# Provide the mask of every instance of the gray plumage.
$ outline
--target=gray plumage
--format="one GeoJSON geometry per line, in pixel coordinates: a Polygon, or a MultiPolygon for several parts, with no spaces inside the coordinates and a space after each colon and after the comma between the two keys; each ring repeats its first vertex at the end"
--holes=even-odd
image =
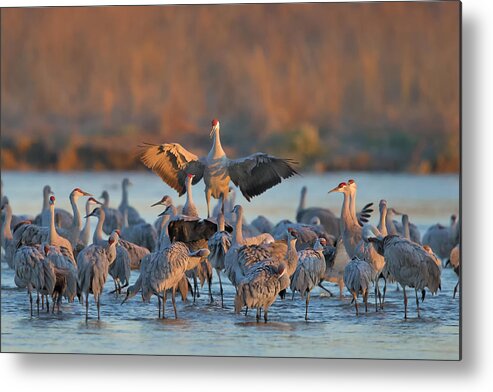
{"type": "Polygon", "coordinates": [[[275,300],[277,296],[282,289],[282,283],[281,279],[286,272],[284,265],[277,266],[269,264],[268,262],[261,262],[250,269],[248,273],[239,284],[235,298],[235,312],[238,314],[244,306],[249,308],[257,309],[257,313],[256,318],[258,323],[260,316],[260,309],[264,310],[264,321],[268,322],[268,310],[275,300]]]}
{"type": "Polygon", "coordinates": [[[73,302],[75,298],[79,294],[78,289],[78,281],[77,266],[68,256],[66,252],[55,246],[44,244],[43,248],[46,256],[46,260],[54,266],[59,289],[58,298],[56,298],[59,307],[60,301],[62,296],[66,298],[69,302],[73,302]]]}
{"type": "MultiPolygon", "coordinates": [[[[39,244],[34,246],[22,246],[16,250],[14,257],[15,271],[14,282],[18,287],[27,289],[29,295],[30,305],[30,314],[33,315],[32,304],[32,292],[35,288],[38,293],[37,306],[39,315],[39,294],[44,295],[52,295],[55,285],[56,279],[53,265],[46,260],[39,244]]],[[[47,307],[49,308],[48,302],[47,307]]]]}
{"type": "MultiPolygon", "coordinates": [[[[80,231],[79,236],[79,243],[83,245],[83,247],[84,247],[90,244],[91,240],[91,230],[90,219],[85,219],[84,228],[80,231]]],[[[91,215],[90,214],[92,210],[92,206],[97,205],[102,205],[102,203],[101,203],[92,197],[89,197],[86,202],[85,209],[85,216],[91,215]]]]}
{"type": "MultiPolygon", "coordinates": [[[[164,249],[150,254],[145,257],[142,263],[141,271],[136,283],[128,288],[126,297],[123,302],[134,296],[142,289],[142,298],[144,302],[149,302],[152,295],[158,296],[159,301],[159,318],[164,317],[166,294],[168,290],[172,290],[172,301],[176,319],[177,313],[175,299],[176,288],[182,279],[188,266],[190,254],[188,247],[184,244],[180,242],[175,242],[164,249]],[[161,294],[163,299],[161,309],[161,294]]],[[[209,252],[205,249],[193,254],[194,255],[206,256],[209,252]]]]}
{"type": "Polygon", "coordinates": [[[293,297],[296,291],[300,292],[302,298],[306,297],[305,320],[308,320],[308,309],[311,291],[314,287],[319,285],[323,279],[326,268],[326,263],[323,251],[324,249],[320,239],[318,239],[315,244],[313,249],[306,249],[298,252],[298,261],[296,269],[291,278],[291,282],[290,287],[293,293],[293,297]]]}
{"type": "Polygon", "coordinates": [[[260,233],[268,233],[272,232],[274,226],[273,225],[265,216],[261,215],[260,215],[251,222],[251,226],[255,227],[259,232],[260,233]]]}
{"type": "Polygon", "coordinates": [[[319,207],[314,207],[306,208],[306,200],[307,188],[308,187],[304,186],[301,191],[300,202],[296,214],[296,221],[300,223],[310,224],[313,218],[314,217],[318,217],[322,226],[324,227],[326,232],[336,237],[340,236],[340,221],[334,213],[328,209],[319,207]]]}
{"type": "Polygon", "coordinates": [[[358,294],[361,293],[365,304],[365,312],[367,312],[368,298],[368,290],[372,280],[373,270],[367,261],[354,257],[346,266],[344,272],[344,283],[346,287],[351,294],[355,305],[356,315],[359,315],[358,306],[358,294]]]}
{"type": "Polygon", "coordinates": [[[423,236],[423,240],[422,241],[423,245],[429,245],[433,250],[438,257],[443,260],[449,258],[450,253],[456,244],[453,232],[454,234],[458,225],[458,220],[456,215],[451,215],[450,226],[444,226],[438,223],[429,227],[423,236]]]}
{"type": "Polygon", "coordinates": [[[116,257],[116,247],[119,237],[116,231],[111,234],[106,246],[96,245],[90,245],[80,252],[77,258],[78,276],[78,282],[81,292],[85,295],[86,311],[86,321],[88,318],[88,298],[90,293],[92,293],[97,304],[98,320],[100,319],[100,299],[105,282],[106,282],[110,266],[114,261],[116,257]]]}
{"type": "Polygon", "coordinates": [[[9,267],[9,268],[14,269],[14,260],[15,247],[13,234],[11,229],[12,215],[12,210],[9,203],[7,198],[5,196],[2,200],[1,211],[6,213],[2,222],[1,241],[1,246],[4,250],[3,256],[9,267]]]}
{"type": "Polygon", "coordinates": [[[208,248],[210,252],[209,258],[208,258],[212,268],[216,270],[220,286],[221,302],[221,306],[224,307],[223,300],[223,291],[221,278],[220,273],[225,267],[225,257],[228,251],[231,246],[231,234],[225,231],[225,219],[223,214],[219,211],[217,219],[217,232],[213,236],[209,238],[208,243],[208,248]]]}
{"type": "Polygon", "coordinates": [[[138,223],[131,226],[128,225],[128,209],[124,209],[123,214],[123,227],[121,230],[121,237],[126,240],[139,246],[146,248],[151,252],[155,250],[157,245],[157,241],[158,235],[156,229],[150,224],[145,222],[143,223],[138,223]]]}
{"type": "MultiPolygon", "coordinates": [[[[395,210],[395,208],[388,208],[387,213],[387,218],[386,223],[388,235],[398,235],[405,236],[404,229],[402,223],[394,219],[394,215],[403,215],[402,213],[395,210]]],[[[415,224],[409,222],[410,239],[417,244],[421,244],[421,234],[419,230],[415,224]]]]}
{"type": "Polygon", "coordinates": [[[188,176],[187,174],[186,185],[186,201],[182,209],[182,214],[187,216],[192,217],[198,218],[199,216],[198,210],[193,200],[192,187],[192,182],[194,175],[190,174],[188,176]]]}
{"type": "Polygon", "coordinates": [[[390,235],[382,239],[374,238],[369,238],[369,241],[374,243],[377,251],[385,257],[385,266],[382,273],[385,276],[391,275],[403,287],[405,311],[405,318],[407,318],[407,297],[405,287],[408,286],[415,289],[416,301],[418,317],[420,317],[418,295],[418,289],[422,294],[422,301],[425,297],[425,288],[428,288],[433,295],[440,287],[440,270],[432,256],[421,246],[416,243],[401,237],[393,235],[390,235]]]}
{"type": "Polygon", "coordinates": [[[115,261],[110,265],[109,270],[109,274],[113,279],[115,286],[115,293],[120,295],[121,289],[128,286],[130,280],[131,270],[131,260],[128,251],[122,246],[118,245],[116,248],[116,254],[115,261]]]}

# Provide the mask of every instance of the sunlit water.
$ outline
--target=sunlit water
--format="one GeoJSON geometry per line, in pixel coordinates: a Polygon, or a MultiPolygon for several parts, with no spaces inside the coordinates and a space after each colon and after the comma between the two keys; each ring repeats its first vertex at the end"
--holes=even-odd
{"type": "MultiPolygon", "coordinates": [[[[292,302],[290,293],[285,301],[277,300],[269,310],[269,323],[256,323],[254,312],[246,316],[233,314],[234,288],[222,279],[225,290],[225,309],[220,307],[219,286],[215,275],[212,287],[215,303],[209,304],[206,286],[201,291],[201,295],[193,305],[191,298],[185,303],[177,300],[179,320],[174,320],[170,300],[166,309],[167,320],[157,320],[157,299],[153,298],[150,304],[143,304],[138,296],[121,306],[122,298],[109,293],[114,287],[110,276],[102,298],[101,321],[97,321],[95,305],[90,301],[90,320],[85,323],[83,306],[77,302],[71,304],[63,303],[60,314],[42,313],[30,318],[27,292],[15,287],[12,270],[2,261],[1,333],[1,351],[30,352],[104,353],[137,354],[274,356],[293,357],[455,359],[459,359],[459,298],[451,299],[457,279],[451,268],[442,271],[442,289],[437,296],[428,295],[421,307],[421,318],[417,320],[413,290],[408,289],[410,319],[404,320],[402,290],[397,292],[394,285],[389,286],[384,310],[376,313],[372,293],[368,312],[356,317],[347,291],[343,299],[339,299],[337,285],[325,283],[336,296],[330,297],[318,289],[314,290],[311,298],[308,323],[304,319],[305,302],[297,295],[292,302]]],[[[288,180],[248,203],[239,195],[236,201],[244,205],[246,217],[251,220],[261,213],[274,222],[284,218],[294,219],[301,186],[308,185],[308,205],[327,207],[339,212],[343,195],[326,193],[340,182],[354,177],[358,184],[358,206],[385,198],[389,204],[409,214],[423,234],[428,226],[437,222],[447,223],[451,213],[459,212],[459,180],[457,176],[419,176],[399,174],[332,173],[325,175],[306,175],[288,180]]],[[[148,207],[167,193],[179,204],[185,201],[151,173],[26,173],[2,172],[3,193],[8,196],[15,214],[37,214],[41,208],[41,188],[49,183],[57,196],[57,207],[69,209],[68,194],[76,185],[98,197],[105,188],[110,192],[112,206],[117,207],[121,199],[120,182],[127,175],[135,185],[130,190],[130,203],[151,223],[161,209],[148,207]]],[[[203,216],[206,212],[202,183],[194,187],[194,198],[203,216]]],[[[135,281],[139,273],[132,272],[131,283],[135,281]]],[[[379,219],[374,215],[372,221],[379,219]]]]}

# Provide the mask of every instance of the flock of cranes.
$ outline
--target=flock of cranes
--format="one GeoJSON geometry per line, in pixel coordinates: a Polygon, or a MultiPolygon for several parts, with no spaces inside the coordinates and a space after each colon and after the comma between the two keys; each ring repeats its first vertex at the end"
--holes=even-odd
{"type": "MultiPolygon", "coordinates": [[[[175,296],[178,291],[184,301],[191,292],[194,302],[199,295],[199,285],[208,284],[209,298],[213,301],[211,285],[215,269],[220,289],[221,307],[225,306],[222,278],[227,278],[235,289],[234,307],[235,313],[255,308],[257,322],[262,316],[267,323],[269,307],[278,299],[286,301],[287,290],[291,291],[293,301],[297,291],[305,301],[305,320],[309,318],[310,292],[317,286],[329,292],[321,283],[327,281],[339,284],[341,297],[343,285],[350,293],[358,316],[358,297],[361,293],[367,312],[369,292],[373,286],[376,313],[384,308],[387,285],[394,282],[402,288],[404,300],[404,317],[408,316],[406,287],[414,288],[417,312],[420,318],[419,294],[424,301],[426,289],[435,295],[441,286],[442,260],[447,259],[460,277],[459,225],[457,217],[453,216],[450,227],[435,225],[429,228],[422,240],[418,228],[409,221],[409,217],[388,206],[385,200],[379,202],[379,219],[376,227],[368,223],[372,210],[372,202],[357,213],[357,183],[353,180],[342,182],[328,193],[343,193],[340,218],[326,208],[305,208],[307,189],[303,187],[295,223],[285,219],[275,225],[260,216],[249,224],[245,221],[243,207],[234,202],[234,188],[229,187],[232,180],[248,201],[296,173],[292,161],[261,153],[234,160],[228,159],[221,146],[218,121],[213,119],[211,130],[213,145],[207,157],[199,158],[178,144],[149,145],[142,154],[141,160],[181,195],[186,193],[186,203],[181,207],[175,207],[169,194],[151,205],[165,207],[153,224],[147,223],[129,203],[128,186],[132,184],[125,178],[122,184],[122,201],[118,209],[110,208],[108,191],[103,192],[99,201],[91,194],[76,187],[69,195],[72,213],[56,208],[56,199],[50,187],[44,186],[42,210],[37,217],[14,216],[7,196],[2,196],[2,227],[1,236],[2,258],[15,272],[15,285],[28,291],[31,317],[33,314],[33,293],[36,293],[37,312],[45,307],[54,312],[64,298],[69,302],[77,300],[85,305],[86,321],[89,317],[89,295],[93,295],[99,320],[101,299],[108,276],[112,277],[115,287],[113,293],[124,297],[122,305],[140,293],[143,302],[149,302],[153,295],[157,297],[159,318],[164,318],[167,297],[170,293],[174,314],[178,318],[175,296]],[[208,217],[200,218],[193,196],[193,187],[204,178],[208,217]],[[86,197],[84,226],[77,204],[80,197],[86,197]],[[98,219],[91,243],[90,217],[98,219]],[[220,200],[211,217],[210,197],[220,200]],[[131,272],[139,274],[134,284],[129,286],[131,272]],[[394,220],[398,214],[402,216],[402,222],[394,220]],[[383,279],[383,293],[379,287],[383,279]]],[[[454,287],[454,299],[459,284],[454,287]]]]}

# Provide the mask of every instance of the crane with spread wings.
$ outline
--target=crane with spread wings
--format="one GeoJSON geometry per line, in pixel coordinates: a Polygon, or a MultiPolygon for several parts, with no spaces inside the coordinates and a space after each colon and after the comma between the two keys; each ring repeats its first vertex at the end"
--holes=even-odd
{"type": "Polygon", "coordinates": [[[231,180],[239,188],[245,198],[250,201],[252,197],[257,196],[288,178],[298,173],[293,167],[294,161],[290,159],[283,159],[264,153],[258,152],[246,157],[237,159],[229,159],[222,148],[220,138],[220,125],[218,119],[213,119],[210,136],[213,140],[213,145],[207,156],[200,158],[188,151],[178,143],[169,143],[157,145],[151,144],[145,144],[141,146],[146,148],[140,157],[142,162],[155,173],[161,177],[163,181],[178,192],[181,197],[186,191],[186,179],[189,174],[194,175],[193,180],[194,185],[204,178],[208,217],[210,217],[210,198],[221,199],[224,214],[224,201],[227,197],[229,192],[229,185],[231,180]]]}

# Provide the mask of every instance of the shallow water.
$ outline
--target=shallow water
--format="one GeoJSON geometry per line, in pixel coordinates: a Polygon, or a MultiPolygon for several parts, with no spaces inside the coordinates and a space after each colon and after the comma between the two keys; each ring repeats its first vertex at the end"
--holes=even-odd
{"type": "MultiPolygon", "coordinates": [[[[62,305],[61,315],[42,312],[30,318],[27,291],[15,288],[12,271],[2,262],[1,351],[193,355],[226,355],[304,357],[459,359],[459,299],[452,299],[453,288],[457,280],[452,270],[444,269],[442,273],[442,291],[436,296],[427,295],[426,300],[420,305],[422,318],[417,319],[414,291],[409,289],[408,321],[404,317],[402,290],[397,292],[394,284],[389,285],[384,311],[375,312],[373,294],[370,294],[368,314],[363,312],[357,318],[347,291],[340,300],[337,285],[324,283],[336,296],[330,297],[317,288],[312,293],[309,310],[309,322],[304,321],[305,302],[297,294],[293,302],[289,292],[286,301],[277,300],[269,310],[269,323],[256,323],[254,313],[235,315],[233,311],[234,290],[224,275],[222,280],[225,291],[225,309],[220,307],[219,286],[215,274],[212,287],[215,302],[210,305],[206,286],[201,291],[201,297],[193,304],[190,296],[186,304],[177,299],[179,320],[174,320],[170,299],[166,307],[167,320],[157,320],[157,299],[153,298],[150,304],[143,304],[138,296],[121,306],[122,298],[109,293],[113,288],[111,277],[107,281],[101,307],[101,322],[96,319],[96,307],[90,298],[90,321],[84,321],[85,308],[78,302],[62,305]]],[[[294,218],[300,190],[303,185],[308,185],[308,204],[328,207],[338,212],[342,201],[342,195],[327,195],[327,191],[348,178],[354,178],[358,184],[358,206],[385,197],[389,204],[409,214],[423,232],[429,225],[439,221],[446,224],[451,213],[458,212],[459,181],[457,176],[418,176],[397,174],[333,173],[325,176],[307,175],[288,180],[247,204],[240,195],[236,201],[244,205],[247,218],[251,219],[262,213],[274,222],[282,218],[294,218]]],[[[14,213],[37,214],[41,207],[41,188],[49,183],[57,195],[57,207],[69,208],[67,194],[77,186],[97,196],[106,188],[112,197],[110,203],[116,208],[121,199],[119,183],[127,175],[135,185],[130,190],[130,202],[146,220],[153,221],[160,210],[147,207],[167,193],[179,204],[185,201],[153,175],[148,173],[24,173],[6,172],[2,174],[3,193],[9,196],[14,213]]],[[[202,184],[194,187],[194,198],[202,214],[206,212],[202,184]]],[[[139,273],[133,272],[131,282],[135,281],[139,273]]]]}

